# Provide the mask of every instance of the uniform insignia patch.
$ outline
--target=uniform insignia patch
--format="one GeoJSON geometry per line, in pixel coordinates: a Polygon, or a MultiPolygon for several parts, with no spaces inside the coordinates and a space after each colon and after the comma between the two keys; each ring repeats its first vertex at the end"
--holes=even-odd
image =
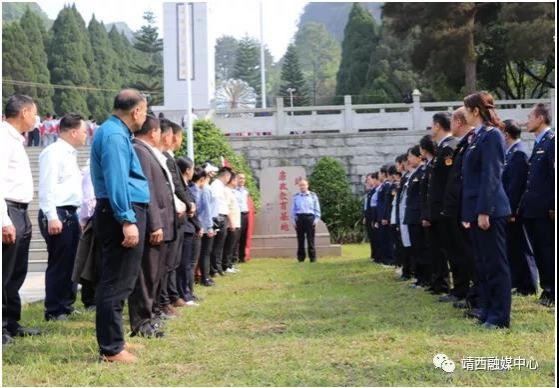
{"type": "Polygon", "coordinates": [[[445,164],[446,166],[450,166],[454,163],[453,162],[452,158],[446,158],[445,160],[445,164]]]}

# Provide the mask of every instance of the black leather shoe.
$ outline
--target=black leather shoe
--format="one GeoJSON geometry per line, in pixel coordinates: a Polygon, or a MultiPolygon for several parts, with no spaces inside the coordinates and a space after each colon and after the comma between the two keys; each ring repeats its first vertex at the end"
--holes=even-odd
{"type": "Polygon", "coordinates": [[[8,329],[9,335],[13,337],[20,336],[18,337],[33,336],[38,336],[42,334],[40,330],[39,329],[31,328],[27,328],[20,326],[18,328],[12,331],[8,329]]]}
{"type": "Polygon", "coordinates": [[[555,303],[555,302],[553,299],[549,298],[545,298],[541,299],[541,297],[538,302],[541,305],[547,307],[554,307],[555,303]]]}
{"type": "Polygon", "coordinates": [[[506,328],[505,326],[501,326],[489,323],[490,322],[486,322],[481,325],[481,326],[486,329],[492,330],[506,328]]]}
{"type": "Polygon", "coordinates": [[[467,301],[463,300],[461,300],[453,302],[453,306],[454,308],[463,309],[467,309],[471,308],[471,306],[467,301]]]}
{"type": "Polygon", "coordinates": [[[161,338],[165,336],[164,332],[158,330],[151,325],[149,324],[150,325],[145,325],[141,327],[138,331],[132,332],[130,336],[133,337],[137,336],[147,338],[161,338]]]}
{"type": "Polygon", "coordinates": [[[61,314],[57,315],[45,315],[45,320],[48,321],[65,321],[69,319],[69,315],[67,314],[61,314]]]}
{"type": "Polygon", "coordinates": [[[465,317],[470,318],[478,319],[478,321],[481,317],[481,311],[480,313],[479,309],[469,309],[471,310],[466,310],[464,313],[465,317]]]}
{"type": "Polygon", "coordinates": [[[452,294],[446,294],[448,295],[444,295],[438,298],[438,301],[443,303],[456,302],[460,301],[460,299],[454,295],[452,294]]]}

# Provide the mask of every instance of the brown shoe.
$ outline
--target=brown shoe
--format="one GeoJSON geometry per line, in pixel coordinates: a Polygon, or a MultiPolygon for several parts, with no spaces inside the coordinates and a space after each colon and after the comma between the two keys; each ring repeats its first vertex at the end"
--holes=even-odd
{"type": "Polygon", "coordinates": [[[177,311],[173,306],[169,305],[168,305],[166,306],[165,306],[161,309],[163,313],[169,316],[177,317],[177,311]]]}
{"type": "Polygon", "coordinates": [[[172,305],[173,307],[177,307],[178,308],[186,306],[186,301],[184,299],[180,298],[179,297],[172,305]]]}
{"type": "Polygon", "coordinates": [[[117,363],[121,363],[128,364],[137,362],[137,358],[126,350],[122,350],[121,352],[115,355],[110,356],[106,355],[101,355],[100,357],[100,361],[104,362],[117,363]]]}
{"type": "Polygon", "coordinates": [[[145,349],[145,345],[144,344],[132,343],[128,343],[128,342],[124,344],[124,350],[128,352],[132,352],[137,350],[141,350],[145,349]]]}

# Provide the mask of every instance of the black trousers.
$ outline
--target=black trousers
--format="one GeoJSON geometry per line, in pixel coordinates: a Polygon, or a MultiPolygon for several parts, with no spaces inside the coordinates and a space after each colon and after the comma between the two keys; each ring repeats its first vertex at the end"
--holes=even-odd
{"type": "Polygon", "coordinates": [[[378,225],[376,242],[375,245],[376,248],[375,261],[382,263],[387,265],[394,264],[394,247],[392,234],[390,225],[382,225],[380,221],[379,221],[378,225]]]}
{"type": "Polygon", "coordinates": [[[374,227],[374,221],[370,217],[366,217],[365,219],[366,227],[367,239],[368,237],[370,248],[370,259],[374,260],[375,256],[374,241],[375,243],[376,234],[376,230],[374,227]]]}
{"type": "Polygon", "coordinates": [[[228,218],[224,216],[224,220],[222,224],[219,231],[214,238],[213,246],[210,257],[210,274],[212,277],[215,273],[222,272],[222,260],[225,243],[227,236],[229,224],[228,218]]]}
{"type": "Polygon", "coordinates": [[[311,262],[316,261],[315,238],[315,229],[314,222],[315,218],[314,215],[308,214],[300,214],[296,216],[296,230],[298,245],[297,253],[297,257],[298,261],[304,261],[306,257],[305,246],[305,238],[307,242],[308,255],[311,262]]]}
{"type": "Polygon", "coordinates": [[[211,258],[210,258],[213,247],[214,241],[214,237],[210,237],[209,238],[207,234],[203,234],[201,239],[200,254],[200,258],[199,258],[201,277],[200,282],[205,283],[209,280],[211,263],[210,264],[211,258]]]}
{"type": "Polygon", "coordinates": [[[414,274],[412,263],[413,253],[413,249],[410,245],[410,247],[404,247],[402,244],[402,277],[408,278],[412,278],[414,274]]]}
{"type": "Polygon", "coordinates": [[[100,199],[97,203],[95,212],[94,229],[101,248],[101,257],[99,281],[96,291],[96,333],[101,355],[114,355],[121,352],[125,343],[123,329],[123,311],[124,303],[134,289],[140,269],[144,247],[146,227],[146,204],[132,204],[136,216],[139,233],[139,242],[134,248],[126,248],[122,246],[123,236],[121,224],[116,220],[108,200],[100,199]]]}
{"type": "Polygon", "coordinates": [[[481,321],[499,326],[510,327],[511,299],[511,280],[506,248],[506,218],[500,218],[490,219],[490,228],[484,231],[477,226],[477,223],[472,223],[471,230],[475,261],[480,277],[478,281],[479,295],[479,306],[481,310],[481,321]]]}
{"type": "Polygon", "coordinates": [[[404,248],[402,242],[401,236],[398,226],[393,224],[394,225],[390,225],[391,237],[392,244],[394,248],[394,264],[398,266],[403,266],[404,260],[404,248]]]}
{"type": "Polygon", "coordinates": [[[431,221],[431,225],[428,229],[428,237],[429,255],[431,262],[431,287],[436,290],[446,292],[450,290],[449,279],[448,260],[447,253],[444,248],[445,241],[448,239],[447,223],[442,221],[436,220],[438,221],[431,221]]]}
{"type": "Polygon", "coordinates": [[[96,286],[94,283],[84,279],[81,279],[82,288],[81,289],[81,300],[83,304],[86,308],[93,306],[95,306],[96,302],[95,300],[96,286]]]}
{"type": "Polygon", "coordinates": [[[246,256],[246,248],[248,233],[249,213],[241,213],[241,227],[239,233],[238,243],[236,248],[234,251],[233,259],[233,263],[241,262],[241,263],[245,262],[246,256]]]}
{"type": "Polygon", "coordinates": [[[10,245],[2,244],[2,328],[12,332],[18,328],[21,317],[21,300],[19,295],[19,291],[25,279],[27,274],[29,254],[29,248],[32,232],[32,225],[27,212],[27,206],[19,207],[7,201],[7,210],[10,218],[16,231],[16,238],[15,243],[10,245]]]}
{"type": "Polygon", "coordinates": [[[233,256],[235,251],[239,250],[234,248],[238,245],[240,234],[240,228],[236,228],[232,230],[229,230],[227,235],[224,247],[222,261],[222,267],[224,271],[233,266],[233,256]]]}
{"type": "Polygon", "coordinates": [[[182,247],[184,236],[184,224],[178,227],[176,231],[176,239],[168,243],[168,247],[165,271],[162,276],[161,287],[159,302],[160,307],[166,306],[172,304],[180,297],[177,286],[177,270],[180,266],[182,258],[182,247]]]}
{"type": "Polygon", "coordinates": [[[456,217],[445,217],[439,224],[439,235],[443,242],[444,251],[448,254],[449,262],[452,276],[453,284],[452,294],[460,299],[464,299],[468,293],[471,281],[473,280],[474,265],[473,254],[470,244],[467,243],[463,227],[460,220],[456,217]]]}
{"type": "Polygon", "coordinates": [[[179,295],[179,297],[186,301],[192,300],[191,294],[193,290],[190,283],[193,282],[194,273],[192,269],[192,265],[196,266],[196,262],[193,263],[194,257],[194,234],[190,233],[184,233],[181,256],[181,262],[179,267],[177,270],[177,288],[179,295]]]}
{"type": "Polygon", "coordinates": [[[506,226],[507,240],[507,251],[511,272],[511,284],[512,288],[516,288],[518,292],[525,294],[535,294],[537,289],[538,270],[530,242],[529,242],[527,233],[520,219],[516,219],[516,222],[508,222],[506,226]]]}
{"type": "Polygon", "coordinates": [[[77,293],[77,284],[72,281],[72,276],[77,248],[80,236],[80,226],[76,209],[67,209],[59,207],[57,210],[58,219],[62,222],[62,230],[60,234],[54,235],[48,235],[48,221],[41,209],[38,215],[40,231],[47,245],[48,257],[48,262],[45,277],[45,316],[57,316],[63,314],[70,314],[74,309],[77,293]]]}
{"type": "Polygon", "coordinates": [[[534,252],[535,260],[538,268],[540,280],[540,287],[548,294],[548,298],[555,300],[555,275],[556,271],[554,250],[555,236],[555,224],[549,217],[543,218],[528,218],[524,219],[524,225],[534,252]]]}
{"type": "Polygon", "coordinates": [[[431,280],[430,276],[431,274],[431,263],[428,256],[426,236],[427,232],[420,224],[409,224],[408,229],[410,236],[412,254],[411,266],[418,283],[423,286],[429,285],[431,280]]]}
{"type": "Polygon", "coordinates": [[[164,242],[158,246],[151,245],[148,241],[147,235],[141,262],[141,267],[134,289],[128,299],[131,331],[136,332],[141,331],[142,327],[151,323],[152,314],[154,305],[161,280],[163,267],[161,264],[166,258],[168,245],[164,242]]]}

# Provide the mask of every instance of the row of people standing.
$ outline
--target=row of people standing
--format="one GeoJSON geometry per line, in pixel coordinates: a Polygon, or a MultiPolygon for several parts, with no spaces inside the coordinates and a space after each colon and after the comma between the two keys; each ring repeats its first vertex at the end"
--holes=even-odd
{"type": "Polygon", "coordinates": [[[479,92],[464,98],[464,106],[451,113],[435,113],[430,135],[426,135],[405,154],[397,157],[395,166],[383,166],[380,171],[367,175],[366,184],[369,189],[364,204],[364,220],[371,245],[371,260],[387,265],[394,264],[402,267],[401,280],[417,279],[411,286],[441,295],[440,302],[452,302],[456,308],[466,308],[466,316],[475,318],[487,327],[506,327],[510,326],[511,291],[523,295],[536,294],[538,275],[541,290],[539,301],[544,306],[555,306],[554,232],[555,170],[554,134],[549,127],[551,120],[549,109],[544,104],[536,104],[528,115],[527,129],[537,137],[530,157],[520,138],[521,132],[519,124],[511,120],[501,121],[495,111],[493,99],[487,92],[479,92]]]}

